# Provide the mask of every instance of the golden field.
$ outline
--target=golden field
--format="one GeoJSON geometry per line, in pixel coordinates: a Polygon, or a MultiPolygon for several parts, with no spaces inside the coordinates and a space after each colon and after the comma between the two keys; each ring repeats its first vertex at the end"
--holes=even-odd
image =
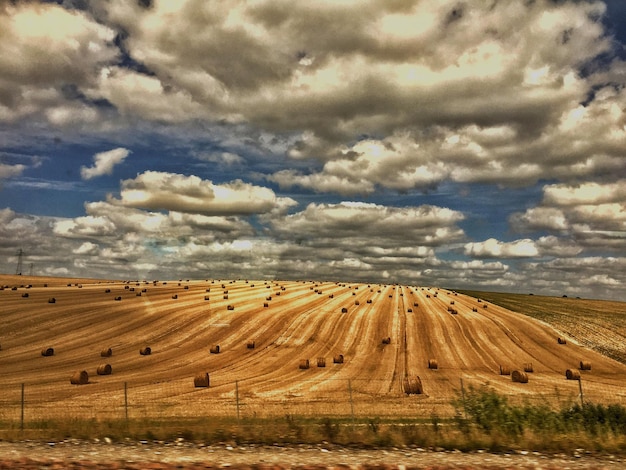
{"type": "MultiPolygon", "coordinates": [[[[6,392],[0,400],[5,419],[17,419],[23,383],[28,418],[78,414],[89,417],[119,416],[126,408],[134,416],[233,416],[235,412],[254,417],[294,415],[331,416],[450,416],[455,412],[450,402],[467,387],[485,384],[513,399],[554,404],[579,400],[579,381],[566,380],[566,370],[578,370],[582,361],[591,363],[591,370],[579,370],[584,396],[597,402],[626,403],[626,365],[586,345],[575,326],[576,315],[566,316],[556,329],[547,323],[472,296],[431,287],[347,283],[247,280],[183,280],[151,282],[105,281],[0,275],[0,387],[6,392]],[[525,365],[533,365],[527,383],[512,382],[510,375],[500,375],[500,367],[523,371],[525,365]],[[423,394],[404,394],[403,378],[420,376],[423,394]],[[82,386],[69,383],[74,372],[86,370],[90,381],[82,386]],[[202,373],[210,376],[210,387],[194,387],[194,377],[202,373]],[[111,375],[97,375],[97,367],[110,364],[111,375]],[[54,348],[54,356],[43,357],[43,348],[54,348]],[[150,356],[138,353],[145,346],[152,348],[150,356]],[[300,369],[300,362],[309,359],[310,368],[300,369]],[[111,348],[111,357],[101,357],[101,351],[111,348]],[[430,359],[438,363],[437,369],[428,368],[430,359]],[[325,367],[318,367],[318,358],[325,358],[325,367]],[[332,361],[343,354],[343,364],[332,361]]],[[[606,340],[608,347],[615,349],[614,336],[606,340]]]]}

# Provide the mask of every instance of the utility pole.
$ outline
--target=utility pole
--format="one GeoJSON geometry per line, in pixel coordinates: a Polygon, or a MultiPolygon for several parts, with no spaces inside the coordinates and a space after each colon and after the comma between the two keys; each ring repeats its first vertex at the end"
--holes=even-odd
{"type": "Polygon", "coordinates": [[[16,271],[16,275],[20,275],[22,274],[23,250],[20,248],[17,253],[18,259],[16,271]]]}

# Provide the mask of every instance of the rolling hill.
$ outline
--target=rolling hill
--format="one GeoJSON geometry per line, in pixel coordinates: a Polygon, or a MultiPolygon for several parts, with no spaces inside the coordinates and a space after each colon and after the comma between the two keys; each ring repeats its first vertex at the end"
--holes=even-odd
{"type": "Polygon", "coordinates": [[[131,402],[133,414],[157,415],[232,414],[235,407],[245,415],[314,414],[384,416],[453,414],[450,402],[465,387],[485,384],[518,400],[574,400],[579,395],[579,382],[565,379],[565,370],[578,370],[581,361],[589,362],[593,369],[580,371],[585,396],[593,400],[626,403],[624,384],[626,365],[582,344],[570,320],[568,328],[559,328],[480,298],[433,287],[302,281],[225,280],[127,281],[0,276],[0,386],[7,391],[2,408],[6,418],[15,417],[20,387],[24,384],[30,414],[80,413],[95,416],[118,413],[123,403],[131,402]],[[424,393],[407,395],[403,389],[403,378],[417,376],[421,379],[424,393]],[[500,375],[501,366],[515,370],[530,369],[528,383],[513,382],[510,375],[500,375]],[[87,370],[90,383],[78,386],[69,383],[73,372],[87,370]],[[199,373],[210,373],[210,388],[194,388],[193,379],[199,373]],[[111,366],[112,375],[97,375],[96,369],[105,362],[111,366]],[[42,348],[54,348],[53,356],[43,357],[42,348]],[[151,355],[138,354],[145,345],[151,348],[151,355]],[[111,357],[101,357],[101,350],[111,348],[111,357]],[[309,369],[299,368],[302,360],[309,360],[309,369]],[[332,360],[342,354],[343,364],[332,360]],[[220,353],[209,351],[219,345],[220,353]],[[322,357],[326,366],[317,367],[322,357]],[[438,368],[428,367],[433,359],[438,368]]]}

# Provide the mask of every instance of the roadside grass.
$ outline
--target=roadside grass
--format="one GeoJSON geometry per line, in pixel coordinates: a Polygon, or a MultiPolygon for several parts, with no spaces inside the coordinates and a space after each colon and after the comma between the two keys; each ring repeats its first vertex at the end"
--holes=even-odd
{"type": "Polygon", "coordinates": [[[291,415],[273,418],[252,418],[208,417],[177,419],[135,419],[127,420],[69,419],[30,421],[21,429],[14,424],[0,422],[0,439],[9,441],[78,439],[91,441],[108,439],[112,442],[143,441],[160,444],[179,441],[204,445],[218,444],[235,445],[246,444],[269,445],[330,444],[362,448],[417,447],[431,449],[498,452],[520,450],[574,453],[581,450],[626,455],[626,407],[616,404],[606,405],[589,403],[563,404],[557,409],[547,405],[511,404],[507,397],[484,385],[480,387],[471,387],[453,401],[455,417],[444,419],[435,415],[420,419],[399,419],[319,417],[315,418],[291,415]]]}

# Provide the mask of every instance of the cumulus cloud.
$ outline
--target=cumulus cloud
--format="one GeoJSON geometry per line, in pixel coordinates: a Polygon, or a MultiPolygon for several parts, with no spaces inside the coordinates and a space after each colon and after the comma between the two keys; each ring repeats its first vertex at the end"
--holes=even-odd
{"type": "Polygon", "coordinates": [[[529,258],[539,256],[539,250],[535,242],[529,239],[517,240],[513,242],[501,242],[493,238],[491,238],[483,242],[477,242],[467,243],[464,248],[465,254],[472,257],[483,258],[529,258]]]}
{"type": "Polygon", "coordinates": [[[532,207],[523,212],[513,214],[510,219],[511,225],[518,231],[548,231],[571,239],[581,246],[596,250],[615,250],[624,248],[626,240],[626,207],[624,203],[624,189],[626,181],[620,180],[608,183],[600,183],[592,182],[570,185],[563,184],[547,185],[543,188],[544,197],[538,207],[532,207]]]}
{"type": "Polygon", "coordinates": [[[0,9],[0,29],[4,32],[0,49],[0,121],[11,122],[30,116],[36,116],[44,109],[51,123],[61,126],[75,121],[69,116],[77,112],[77,119],[92,118],[94,113],[78,103],[73,103],[68,95],[70,89],[90,85],[101,66],[116,61],[120,50],[112,43],[116,32],[111,28],[96,22],[86,13],[75,10],[68,10],[56,4],[44,3],[35,4],[19,2],[14,5],[6,5],[0,9]]]}
{"type": "Polygon", "coordinates": [[[26,169],[26,165],[18,164],[12,165],[0,163],[0,179],[5,179],[21,175],[24,170],[26,169]]]}
{"type": "Polygon", "coordinates": [[[86,180],[105,175],[111,175],[115,166],[123,162],[130,152],[128,149],[122,148],[117,148],[112,150],[95,154],[93,158],[94,164],[92,167],[81,166],[81,177],[86,180]]]}
{"type": "Polygon", "coordinates": [[[283,210],[297,204],[293,199],[278,197],[271,189],[254,185],[238,180],[223,184],[217,184],[199,177],[160,172],[149,171],[143,173],[132,179],[122,181],[122,187],[119,200],[111,199],[114,203],[129,207],[157,210],[164,210],[211,215],[241,215],[260,214],[278,210],[283,210]]]}
{"type": "Polygon", "coordinates": [[[460,240],[464,237],[464,233],[456,224],[465,218],[461,213],[445,208],[430,206],[408,207],[390,207],[376,204],[346,201],[339,204],[310,204],[302,211],[271,222],[275,233],[283,236],[305,240],[314,246],[328,244],[344,244],[346,248],[355,249],[361,245],[366,249],[405,246],[407,239],[412,247],[429,246],[436,246],[460,240]]]}

